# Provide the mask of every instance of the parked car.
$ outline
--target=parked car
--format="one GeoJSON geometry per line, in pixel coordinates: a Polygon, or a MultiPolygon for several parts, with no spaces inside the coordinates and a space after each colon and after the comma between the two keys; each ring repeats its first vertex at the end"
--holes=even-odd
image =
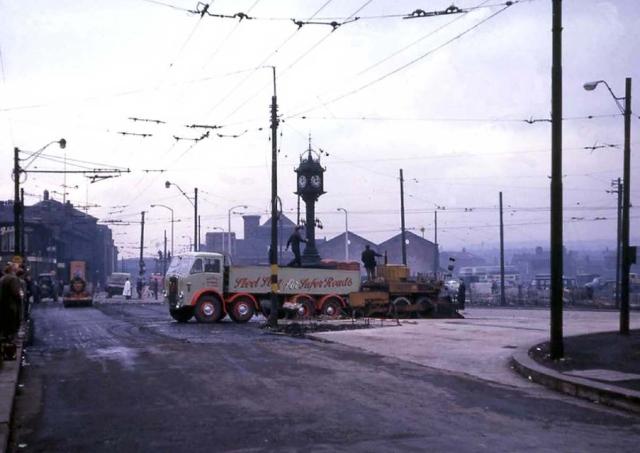
{"type": "Polygon", "coordinates": [[[112,273],[108,278],[106,288],[107,298],[110,298],[115,295],[122,295],[125,283],[128,278],[131,282],[131,273],[112,273]]]}
{"type": "Polygon", "coordinates": [[[58,285],[54,276],[49,273],[38,274],[37,282],[38,288],[38,295],[40,300],[46,298],[51,298],[55,302],[57,302],[59,293],[58,285]]]}

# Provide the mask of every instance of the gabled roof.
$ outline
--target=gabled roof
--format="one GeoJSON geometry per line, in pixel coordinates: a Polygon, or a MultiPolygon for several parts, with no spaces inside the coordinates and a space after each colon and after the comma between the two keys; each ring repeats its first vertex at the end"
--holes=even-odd
{"type": "MultiPolygon", "coordinates": [[[[279,226],[282,227],[294,227],[297,225],[285,215],[283,215],[285,214],[281,215],[279,226]]],[[[270,227],[271,225],[271,216],[265,223],[260,226],[262,227],[270,227]]]]}
{"type": "MultiPolygon", "coordinates": [[[[417,241],[418,244],[434,246],[436,245],[432,242],[410,231],[405,231],[405,238],[412,241],[417,241]]],[[[389,243],[400,241],[402,236],[400,232],[394,236],[391,237],[385,241],[379,244],[381,247],[389,243]]]]}
{"type": "MultiPolygon", "coordinates": [[[[351,243],[355,242],[363,244],[367,244],[375,247],[376,245],[375,243],[353,232],[349,231],[348,238],[351,243]]],[[[336,243],[344,244],[345,234],[347,233],[342,233],[330,239],[325,242],[326,245],[330,246],[336,243]]]]}

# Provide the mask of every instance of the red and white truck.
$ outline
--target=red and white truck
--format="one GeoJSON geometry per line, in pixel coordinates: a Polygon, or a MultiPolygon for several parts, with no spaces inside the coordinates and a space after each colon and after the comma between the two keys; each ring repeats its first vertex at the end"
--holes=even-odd
{"type": "MultiPolygon", "coordinates": [[[[319,314],[336,319],[346,310],[360,310],[364,313],[411,312],[426,314],[439,311],[443,313],[452,307],[446,307],[437,299],[441,287],[436,284],[409,280],[407,266],[380,266],[381,278],[372,284],[362,284],[359,263],[335,263],[321,268],[280,267],[278,271],[279,295],[281,302],[295,307],[299,316],[305,318],[319,314]]],[[[186,322],[194,316],[198,322],[217,322],[226,315],[236,322],[243,323],[270,307],[270,266],[243,266],[225,265],[225,258],[223,254],[204,252],[189,252],[173,258],[165,278],[165,300],[169,305],[171,317],[180,322],[186,322]]]]}

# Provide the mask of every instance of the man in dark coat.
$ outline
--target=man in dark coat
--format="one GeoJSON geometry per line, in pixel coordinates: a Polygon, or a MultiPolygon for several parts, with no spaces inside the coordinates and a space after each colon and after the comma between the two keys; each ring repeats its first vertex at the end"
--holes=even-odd
{"type": "Polygon", "coordinates": [[[384,255],[379,254],[370,248],[371,247],[367,244],[364,251],[362,252],[361,259],[365,267],[367,274],[367,280],[372,280],[375,276],[376,261],[375,257],[381,257],[384,255]]]}
{"type": "Polygon", "coordinates": [[[23,293],[22,284],[16,273],[16,265],[11,263],[5,269],[4,274],[0,280],[0,335],[3,339],[7,339],[11,340],[18,330],[20,323],[20,313],[23,293]]]}
{"type": "Polygon", "coordinates": [[[458,307],[460,310],[464,310],[465,308],[466,292],[466,288],[464,280],[460,280],[460,285],[459,285],[457,297],[458,307]]]}
{"type": "Polygon", "coordinates": [[[285,250],[287,250],[291,245],[291,249],[294,255],[294,259],[290,262],[288,264],[289,267],[294,266],[301,267],[300,243],[308,241],[301,237],[300,231],[302,230],[302,226],[296,226],[294,231],[289,238],[287,242],[285,250]]]}

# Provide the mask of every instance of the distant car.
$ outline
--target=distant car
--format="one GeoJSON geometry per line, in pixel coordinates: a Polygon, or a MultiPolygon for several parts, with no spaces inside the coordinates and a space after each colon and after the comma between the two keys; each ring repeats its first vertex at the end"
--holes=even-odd
{"type": "Polygon", "coordinates": [[[55,278],[50,274],[48,273],[38,274],[37,282],[39,293],[39,299],[50,298],[57,302],[58,300],[58,296],[59,292],[57,283],[55,278]]]}
{"type": "Polygon", "coordinates": [[[112,273],[107,280],[106,290],[108,299],[115,295],[122,295],[125,283],[128,278],[131,282],[131,273],[112,273]]]}

